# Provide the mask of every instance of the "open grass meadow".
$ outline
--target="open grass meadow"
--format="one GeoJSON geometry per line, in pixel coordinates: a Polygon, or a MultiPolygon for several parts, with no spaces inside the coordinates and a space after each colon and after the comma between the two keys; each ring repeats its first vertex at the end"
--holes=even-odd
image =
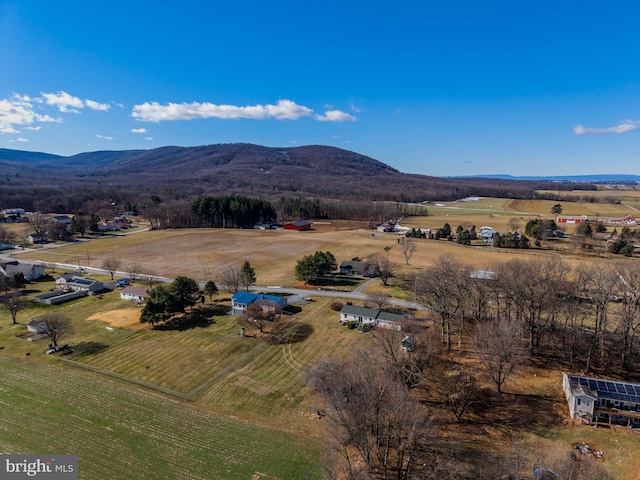
{"type": "Polygon", "coordinates": [[[239,317],[222,314],[212,315],[195,326],[177,330],[151,329],[131,330],[108,343],[96,345],[90,352],[71,357],[77,366],[85,366],[161,390],[174,396],[196,402],[234,416],[238,416],[258,422],[302,432],[314,427],[309,418],[315,418],[313,406],[309,403],[303,379],[306,368],[322,356],[341,355],[352,345],[363,340],[362,334],[339,325],[337,313],[330,310],[331,299],[322,298],[304,307],[294,317],[284,316],[276,327],[282,330],[271,342],[261,338],[257,329],[248,328],[244,337],[239,335],[240,324],[239,317]]]}
{"type": "Polygon", "coordinates": [[[181,479],[241,479],[260,478],[259,474],[278,479],[305,479],[322,478],[317,466],[318,448],[312,440],[265,428],[228,416],[221,416],[199,406],[176,401],[101,375],[88,374],[75,368],[46,365],[36,361],[10,360],[0,357],[0,403],[2,414],[0,425],[0,450],[4,452],[27,453],[70,453],[79,455],[79,471],[81,479],[181,479]]]}

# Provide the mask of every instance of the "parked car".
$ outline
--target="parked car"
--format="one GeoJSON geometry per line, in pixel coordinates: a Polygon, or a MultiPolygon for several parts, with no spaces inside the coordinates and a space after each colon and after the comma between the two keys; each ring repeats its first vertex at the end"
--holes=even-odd
{"type": "Polygon", "coordinates": [[[123,288],[124,287],[129,285],[129,281],[124,279],[117,281],[117,287],[123,288]]]}

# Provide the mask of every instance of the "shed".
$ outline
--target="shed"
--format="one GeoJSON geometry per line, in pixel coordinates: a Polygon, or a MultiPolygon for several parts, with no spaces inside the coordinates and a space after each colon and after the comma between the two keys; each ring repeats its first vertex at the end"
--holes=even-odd
{"type": "Polygon", "coordinates": [[[298,222],[293,222],[285,224],[282,228],[289,230],[306,231],[311,229],[311,222],[305,221],[296,221],[298,222]]]}
{"type": "Polygon", "coordinates": [[[35,320],[32,320],[28,323],[27,328],[29,332],[39,334],[44,333],[47,329],[47,327],[44,321],[33,319],[35,320]]]}

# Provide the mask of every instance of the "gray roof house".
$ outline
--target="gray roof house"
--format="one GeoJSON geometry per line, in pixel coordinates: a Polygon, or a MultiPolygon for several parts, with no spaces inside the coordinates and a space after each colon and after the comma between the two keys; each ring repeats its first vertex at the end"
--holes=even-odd
{"type": "Polygon", "coordinates": [[[44,244],[48,243],[48,238],[47,234],[35,234],[35,233],[26,237],[26,243],[29,244],[44,244]]]}
{"type": "Polygon", "coordinates": [[[140,302],[143,302],[150,296],[145,288],[132,286],[127,286],[120,291],[120,295],[121,299],[140,302]]]}
{"type": "Polygon", "coordinates": [[[358,260],[352,260],[350,261],[344,261],[340,263],[339,269],[341,274],[346,275],[359,276],[374,277],[378,276],[376,269],[376,266],[370,263],[358,260]]]}
{"type": "Polygon", "coordinates": [[[369,324],[375,327],[394,329],[400,331],[402,328],[400,321],[405,318],[404,316],[387,312],[380,310],[363,307],[358,307],[348,304],[343,306],[340,312],[340,323],[354,322],[364,324],[369,324]]]}
{"type": "Polygon", "coordinates": [[[37,280],[45,275],[44,268],[40,265],[24,263],[21,263],[17,261],[13,261],[0,264],[0,276],[4,276],[11,277],[17,274],[22,274],[27,281],[37,280]]]}
{"type": "Polygon", "coordinates": [[[85,291],[91,293],[98,292],[104,289],[103,283],[80,275],[75,275],[66,273],[56,279],[56,285],[60,288],[69,289],[73,291],[85,291]]]}
{"type": "Polygon", "coordinates": [[[104,289],[104,283],[78,275],[64,274],[56,279],[56,289],[50,292],[47,292],[33,297],[36,302],[48,304],[52,305],[61,303],[83,297],[87,295],[92,295],[104,289]]]}
{"type": "Polygon", "coordinates": [[[58,216],[54,216],[50,217],[48,221],[51,223],[55,222],[67,225],[71,224],[72,218],[67,215],[56,215],[58,216]]]}

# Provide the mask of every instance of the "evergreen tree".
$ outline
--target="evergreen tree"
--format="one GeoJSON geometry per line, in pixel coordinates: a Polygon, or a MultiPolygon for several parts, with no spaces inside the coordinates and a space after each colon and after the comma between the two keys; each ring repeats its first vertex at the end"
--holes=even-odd
{"type": "Polygon", "coordinates": [[[246,261],[241,268],[240,275],[240,284],[244,287],[247,292],[249,289],[256,281],[256,277],[254,269],[251,266],[248,261],[246,261]]]}
{"type": "Polygon", "coordinates": [[[213,295],[217,294],[219,290],[216,284],[213,280],[208,280],[204,286],[204,294],[208,295],[210,299],[211,302],[212,300],[213,295]]]}

